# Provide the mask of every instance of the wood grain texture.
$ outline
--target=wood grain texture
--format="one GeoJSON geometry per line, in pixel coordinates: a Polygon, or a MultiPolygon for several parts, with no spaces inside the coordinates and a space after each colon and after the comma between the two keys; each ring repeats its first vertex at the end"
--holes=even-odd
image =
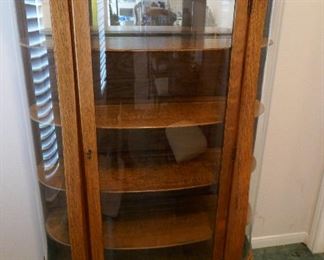
{"type": "MultiPolygon", "coordinates": [[[[216,213],[215,233],[214,242],[214,247],[213,260],[224,260],[224,254],[227,229],[227,224],[229,201],[231,189],[233,165],[233,155],[235,150],[237,137],[238,117],[243,69],[246,45],[246,40],[248,24],[248,0],[237,0],[235,7],[235,15],[232,39],[232,46],[230,66],[229,84],[227,102],[227,107],[225,119],[224,139],[224,143],[222,155],[222,163],[219,181],[219,190],[218,205],[216,213]]],[[[241,258],[234,258],[229,260],[235,260],[241,258]]]]}
{"type": "Polygon", "coordinates": [[[176,212],[161,212],[157,211],[146,214],[141,213],[125,215],[122,220],[114,222],[111,218],[105,222],[104,230],[112,230],[109,232],[105,232],[105,248],[110,249],[128,250],[133,249],[148,249],[169,247],[190,244],[208,240],[212,238],[212,230],[209,221],[208,213],[204,212],[186,212],[182,213],[176,212]]]}
{"type": "MultiPolygon", "coordinates": [[[[206,101],[155,103],[151,104],[149,103],[109,105],[97,105],[95,108],[95,119],[97,128],[106,129],[134,129],[157,128],[172,128],[194,126],[198,126],[218,124],[224,122],[225,110],[225,99],[218,97],[206,101]]],[[[54,124],[60,127],[61,123],[58,105],[54,103],[53,109],[54,115],[54,124]]],[[[265,107],[258,101],[255,102],[255,117],[257,117],[263,113],[265,107]]],[[[37,114],[37,106],[33,105],[30,109],[31,118],[35,121],[39,121],[37,114]]],[[[91,114],[92,119],[86,116],[86,119],[93,121],[93,114],[91,114]]],[[[81,105],[86,107],[86,101],[81,105]]],[[[90,111],[88,110],[88,116],[90,111]]]]}
{"type": "Polygon", "coordinates": [[[222,122],[224,114],[225,104],[224,100],[218,99],[213,101],[201,102],[190,102],[178,103],[176,102],[152,104],[140,104],[130,105],[126,104],[120,105],[98,106],[96,108],[96,112],[97,126],[100,128],[115,128],[119,129],[140,128],[156,128],[181,127],[203,125],[208,125],[222,122]]]}
{"type": "Polygon", "coordinates": [[[91,259],[101,260],[104,259],[103,254],[103,242],[102,225],[100,199],[100,190],[99,175],[97,153],[96,124],[96,119],[93,115],[95,114],[93,86],[92,68],[91,45],[89,21],[89,10],[88,1],[70,0],[70,5],[73,16],[74,42],[75,66],[76,64],[78,86],[77,90],[79,99],[80,119],[82,138],[83,161],[87,191],[87,198],[88,212],[91,254],[91,259]]]}
{"type": "Polygon", "coordinates": [[[221,28],[217,26],[205,26],[203,31],[199,29],[189,26],[189,27],[182,26],[154,25],[147,25],[143,26],[133,25],[121,26],[123,25],[112,25],[106,28],[106,35],[112,36],[125,35],[137,35],[141,36],[152,35],[174,35],[181,36],[186,35],[186,36],[195,34],[202,35],[227,35],[231,33],[231,30],[228,28],[221,28]]]}
{"type": "Polygon", "coordinates": [[[216,149],[210,149],[203,154],[192,160],[179,163],[174,162],[156,163],[148,158],[143,161],[138,161],[137,167],[133,168],[125,168],[117,169],[111,168],[107,165],[102,167],[100,184],[102,192],[111,192],[118,193],[122,192],[126,193],[139,192],[156,192],[181,190],[205,187],[216,184],[218,174],[220,154],[220,151],[216,149]]]}
{"type": "MultiPolygon", "coordinates": [[[[195,40],[186,40],[180,37],[175,37],[165,36],[163,37],[150,37],[146,38],[142,37],[128,37],[126,41],[124,37],[106,37],[106,50],[109,52],[125,52],[123,51],[132,52],[174,52],[197,51],[214,51],[231,48],[231,38],[227,36],[223,36],[218,38],[205,38],[201,37],[195,40]]],[[[264,38],[262,43],[261,48],[265,48],[272,45],[274,43],[267,38],[264,38]]],[[[93,41],[93,45],[95,49],[98,49],[98,45],[97,41],[93,41]]]]}
{"type": "MultiPolygon", "coordinates": [[[[106,50],[109,52],[122,52],[126,51],[137,52],[173,52],[196,51],[206,51],[228,49],[231,47],[231,42],[230,38],[226,37],[221,38],[219,37],[204,38],[204,35],[197,38],[189,38],[164,36],[162,37],[157,36],[151,37],[144,37],[127,37],[127,41],[124,37],[106,37],[106,50]]],[[[94,49],[98,49],[98,40],[93,42],[94,49]]]]}
{"type": "MultiPolygon", "coordinates": [[[[148,158],[137,163],[136,167],[121,167],[119,168],[108,165],[110,164],[103,159],[99,167],[100,177],[100,191],[104,193],[127,193],[150,192],[156,192],[182,190],[205,187],[216,184],[218,170],[220,162],[220,151],[215,149],[211,149],[204,154],[190,161],[179,163],[174,162],[155,163],[148,158]]],[[[43,185],[51,189],[60,190],[65,190],[64,179],[64,167],[60,166],[55,174],[50,178],[46,178],[44,173],[42,167],[38,167],[39,182],[43,185]]]]}
{"type": "Polygon", "coordinates": [[[73,259],[84,260],[89,259],[89,254],[87,226],[81,171],[80,165],[78,131],[76,98],[73,60],[72,33],[70,30],[70,18],[68,0],[62,0],[58,1],[52,0],[50,3],[53,32],[54,52],[56,64],[57,79],[60,104],[60,117],[62,128],[62,132],[63,154],[65,166],[64,172],[65,176],[65,186],[68,187],[66,191],[68,210],[68,216],[69,234],[71,245],[71,250],[73,259]]]}
{"type": "MultiPolygon", "coordinates": [[[[210,37],[211,36],[206,37],[202,36],[194,37],[168,36],[152,36],[148,37],[138,36],[127,36],[127,38],[122,36],[118,37],[114,36],[115,37],[106,37],[106,51],[109,52],[177,52],[200,51],[215,51],[220,50],[227,49],[231,48],[231,41],[229,37],[220,37],[216,36],[210,37]]],[[[51,37],[47,37],[45,42],[39,47],[45,47],[49,49],[53,48],[53,43],[51,37]]],[[[99,51],[99,43],[97,39],[93,37],[92,44],[92,50],[99,51]]],[[[28,46],[21,41],[21,46],[28,47],[28,46]]]]}
{"type": "MultiPolygon", "coordinates": [[[[125,41],[125,37],[107,37],[106,50],[109,52],[171,52],[198,51],[212,51],[225,49],[229,49],[231,46],[231,42],[227,37],[218,39],[217,38],[194,41],[184,40],[179,37],[173,38],[169,36],[159,37],[152,37],[152,39],[147,40],[147,38],[139,37],[128,37],[129,41],[125,41]],[[135,45],[131,44],[134,40],[135,45]],[[163,44],[165,44],[165,48],[163,48],[163,44]],[[169,37],[169,39],[165,38],[169,37]]],[[[273,41],[268,39],[269,38],[264,38],[262,43],[261,48],[265,48],[273,45],[273,41]]],[[[98,51],[98,42],[93,40],[93,49],[98,51]]],[[[27,48],[32,48],[26,43],[20,41],[20,46],[27,48]]],[[[48,48],[52,48],[51,40],[48,41],[45,46],[48,48]]]]}
{"type": "MultiPolygon", "coordinates": [[[[212,224],[210,214],[212,209],[211,204],[214,196],[199,196],[194,198],[183,198],[167,200],[154,198],[153,200],[144,202],[140,201],[136,202],[123,203],[115,217],[103,216],[104,244],[106,249],[131,250],[161,248],[190,244],[208,240],[212,238],[212,224]]],[[[66,212],[60,208],[50,212],[46,222],[46,231],[52,239],[64,245],[69,245],[69,235],[67,222],[65,220],[66,212]]]]}
{"type": "Polygon", "coordinates": [[[225,251],[225,260],[241,259],[243,248],[248,207],[248,198],[252,158],[254,130],[254,110],[253,101],[256,97],[257,85],[259,74],[259,65],[263,35],[264,23],[267,5],[267,0],[252,1],[251,14],[249,20],[249,29],[245,61],[245,66],[241,93],[237,148],[235,161],[234,165],[230,203],[225,251]]]}
{"type": "MultiPolygon", "coordinates": [[[[156,36],[149,38],[143,38],[143,36],[137,36],[128,37],[126,42],[125,37],[119,36],[121,37],[106,37],[106,51],[111,52],[171,52],[206,51],[214,51],[231,48],[231,42],[228,36],[215,37],[210,39],[203,39],[203,35],[199,40],[184,40],[178,36],[174,37],[166,36],[160,37],[156,36]],[[131,44],[133,42],[136,44],[131,44]]],[[[262,43],[261,48],[265,48],[273,45],[273,41],[268,39],[269,38],[264,38],[262,43]]],[[[99,50],[98,41],[94,40],[92,42],[92,50],[99,50]]],[[[48,37],[45,46],[47,48],[53,48],[52,40],[48,37]]],[[[38,48],[38,46],[34,47],[30,47],[28,44],[21,40],[20,46],[27,48],[38,48]]],[[[39,46],[40,47],[44,47],[44,44],[39,46]]]]}

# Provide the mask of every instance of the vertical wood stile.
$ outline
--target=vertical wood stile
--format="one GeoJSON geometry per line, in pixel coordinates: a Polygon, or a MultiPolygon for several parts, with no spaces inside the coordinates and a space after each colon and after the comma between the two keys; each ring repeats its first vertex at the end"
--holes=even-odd
{"type": "Polygon", "coordinates": [[[92,60],[91,51],[91,45],[89,17],[89,11],[88,0],[69,0],[73,18],[73,23],[75,51],[75,60],[78,85],[78,91],[82,139],[84,168],[86,183],[88,211],[91,254],[92,259],[99,260],[103,259],[104,249],[103,242],[102,225],[100,199],[100,188],[98,164],[97,151],[96,130],[94,97],[93,88],[92,60]]]}
{"type": "Polygon", "coordinates": [[[222,166],[219,181],[219,190],[218,203],[216,215],[216,220],[214,246],[213,259],[218,260],[223,259],[227,226],[228,211],[231,188],[233,165],[233,155],[235,150],[237,134],[241,88],[242,81],[244,60],[246,47],[246,41],[248,22],[248,0],[236,0],[235,9],[232,42],[228,89],[227,106],[225,120],[223,149],[222,154],[222,166]]]}
{"type": "Polygon", "coordinates": [[[263,35],[264,23],[268,0],[253,0],[251,9],[252,8],[249,20],[249,26],[248,31],[246,52],[244,64],[244,72],[241,93],[237,145],[236,154],[233,173],[228,222],[227,227],[227,233],[225,249],[225,260],[241,259],[242,255],[245,236],[245,231],[248,207],[248,198],[252,158],[253,149],[254,125],[255,120],[253,114],[254,101],[256,97],[257,85],[259,74],[259,65],[263,35]]]}
{"type": "Polygon", "coordinates": [[[78,131],[76,95],[75,90],[76,84],[74,76],[73,51],[72,34],[70,24],[70,18],[68,0],[51,0],[50,2],[53,36],[55,61],[57,75],[58,91],[60,106],[60,113],[62,129],[63,154],[64,158],[65,176],[68,213],[68,218],[69,236],[71,247],[72,258],[76,260],[84,260],[89,259],[89,253],[87,227],[87,220],[85,207],[84,194],[82,183],[82,175],[80,163],[80,157],[78,131]]]}

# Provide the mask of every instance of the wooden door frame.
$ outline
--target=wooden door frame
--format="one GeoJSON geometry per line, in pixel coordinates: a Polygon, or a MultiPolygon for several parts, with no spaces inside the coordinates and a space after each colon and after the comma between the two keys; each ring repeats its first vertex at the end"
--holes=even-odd
{"type": "Polygon", "coordinates": [[[255,0],[250,2],[250,13],[249,20],[247,41],[244,64],[244,71],[241,92],[237,141],[231,187],[230,204],[229,203],[224,260],[228,260],[241,259],[243,251],[243,247],[245,238],[245,229],[247,222],[247,217],[251,168],[253,152],[254,126],[254,111],[259,73],[261,53],[261,49],[263,38],[264,25],[268,0],[255,0]]]}
{"type": "Polygon", "coordinates": [[[83,185],[83,179],[81,166],[79,145],[80,141],[80,130],[78,124],[78,114],[76,90],[77,84],[75,77],[73,54],[73,47],[71,25],[71,19],[69,11],[69,4],[67,0],[51,0],[50,4],[53,38],[55,63],[58,91],[60,106],[60,114],[62,133],[64,168],[65,184],[67,201],[68,221],[69,237],[71,248],[71,254],[73,259],[81,260],[85,260],[89,259],[89,246],[87,224],[87,218],[86,205],[84,197],[85,191],[83,185]]]}
{"type": "Polygon", "coordinates": [[[249,13],[249,0],[236,0],[235,9],[235,13],[233,30],[231,56],[229,72],[229,81],[226,112],[224,130],[224,138],[222,156],[221,170],[219,180],[219,189],[216,216],[213,258],[216,260],[220,260],[224,258],[224,251],[226,238],[227,228],[228,210],[230,198],[232,178],[234,154],[235,154],[240,104],[241,87],[244,70],[244,63],[248,25],[249,13]]]}
{"type": "Polygon", "coordinates": [[[91,30],[89,22],[90,21],[88,0],[67,0],[69,3],[72,27],[74,32],[74,55],[75,59],[76,77],[78,82],[77,89],[78,94],[82,142],[82,150],[86,188],[89,224],[89,230],[91,259],[100,260],[104,260],[104,247],[100,198],[100,187],[98,163],[97,150],[97,141],[95,115],[95,100],[93,90],[93,80],[91,38],[90,34],[91,30]]]}
{"type": "MultiPolygon", "coordinates": [[[[246,214],[248,201],[244,195],[248,193],[247,179],[249,181],[250,167],[252,155],[252,146],[255,98],[258,72],[254,73],[259,67],[259,54],[262,41],[263,22],[262,11],[266,5],[267,0],[254,1],[250,0],[236,0],[236,6],[235,21],[233,34],[229,81],[224,138],[224,145],[220,178],[218,206],[215,229],[214,254],[214,259],[241,259],[244,238],[244,231],[246,223],[246,214]]],[[[93,259],[103,259],[103,241],[100,202],[100,193],[98,165],[97,158],[95,114],[92,73],[90,28],[89,23],[89,8],[87,0],[67,0],[72,14],[74,37],[74,50],[80,114],[84,165],[87,190],[87,194],[90,230],[91,255],[93,259]]]]}

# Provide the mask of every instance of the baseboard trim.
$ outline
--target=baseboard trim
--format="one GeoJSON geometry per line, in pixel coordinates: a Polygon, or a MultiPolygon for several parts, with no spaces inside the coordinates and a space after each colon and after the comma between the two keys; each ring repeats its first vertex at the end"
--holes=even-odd
{"type": "Polygon", "coordinates": [[[299,243],[306,243],[308,239],[308,233],[304,232],[299,232],[295,233],[291,233],[276,235],[269,236],[253,237],[252,240],[252,248],[255,249],[260,248],[277,246],[284,245],[299,243]]]}
{"type": "Polygon", "coordinates": [[[324,253],[324,174],[323,176],[320,191],[318,197],[317,205],[316,206],[312,224],[308,241],[307,245],[312,252],[315,253],[324,253]]]}

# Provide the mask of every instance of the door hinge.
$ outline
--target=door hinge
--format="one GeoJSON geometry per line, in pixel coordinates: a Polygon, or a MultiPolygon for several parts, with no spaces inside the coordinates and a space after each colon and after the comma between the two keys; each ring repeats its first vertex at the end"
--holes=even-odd
{"type": "Polygon", "coordinates": [[[250,16],[252,12],[253,6],[253,0],[248,0],[248,15],[250,16]]]}

